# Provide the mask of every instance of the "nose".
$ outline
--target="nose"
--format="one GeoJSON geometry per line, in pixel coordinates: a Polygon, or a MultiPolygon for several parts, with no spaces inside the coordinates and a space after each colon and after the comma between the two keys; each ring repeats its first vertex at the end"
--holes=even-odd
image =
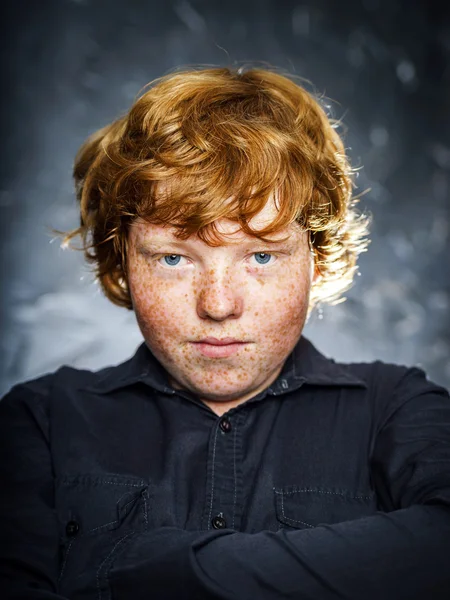
{"type": "Polygon", "coordinates": [[[242,285],[233,279],[228,268],[222,271],[219,269],[211,269],[203,276],[200,286],[197,299],[197,313],[199,317],[205,319],[209,318],[218,321],[222,321],[228,318],[238,318],[242,313],[244,305],[242,285]]]}

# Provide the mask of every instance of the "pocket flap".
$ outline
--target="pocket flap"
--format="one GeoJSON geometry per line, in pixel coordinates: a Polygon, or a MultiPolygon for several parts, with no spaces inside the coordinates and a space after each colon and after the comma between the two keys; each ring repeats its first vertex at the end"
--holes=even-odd
{"type": "Polygon", "coordinates": [[[376,513],[376,504],[374,495],[354,494],[344,490],[313,488],[302,488],[294,486],[274,489],[277,519],[280,523],[298,529],[314,527],[323,524],[332,524],[356,519],[376,513]]]}
{"type": "Polygon", "coordinates": [[[144,480],[134,477],[118,475],[94,475],[86,474],[78,476],[59,478],[56,483],[56,505],[60,521],[64,529],[66,523],[73,521],[80,525],[80,533],[85,534],[114,529],[122,524],[147,490],[147,486],[144,480]]]}

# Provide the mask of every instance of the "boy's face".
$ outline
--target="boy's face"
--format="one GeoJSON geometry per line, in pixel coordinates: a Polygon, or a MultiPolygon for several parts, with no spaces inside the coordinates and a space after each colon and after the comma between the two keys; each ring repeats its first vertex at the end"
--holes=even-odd
{"type": "MultiPolygon", "coordinates": [[[[137,220],[130,227],[128,253],[128,283],[137,320],[148,347],[166,370],[174,387],[191,391],[217,412],[238,404],[255,395],[270,385],[279,374],[286,359],[298,341],[305,322],[314,267],[306,233],[296,224],[270,237],[275,240],[289,235],[288,241],[268,244],[243,233],[236,223],[224,219],[217,222],[218,230],[231,235],[229,245],[210,247],[196,236],[183,241],[176,238],[174,229],[137,220]],[[220,346],[200,342],[206,338],[234,338],[239,344],[220,346]]],[[[271,201],[250,223],[254,229],[260,229],[273,221],[277,210],[271,201]]]]}

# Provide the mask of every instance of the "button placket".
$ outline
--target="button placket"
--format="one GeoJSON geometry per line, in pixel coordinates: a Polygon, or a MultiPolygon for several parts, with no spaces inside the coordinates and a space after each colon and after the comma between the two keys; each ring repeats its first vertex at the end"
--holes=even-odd
{"type": "Polygon", "coordinates": [[[240,410],[226,413],[213,421],[208,450],[208,457],[206,491],[207,495],[201,522],[201,528],[206,530],[226,528],[238,529],[241,521],[242,501],[242,488],[241,467],[242,454],[241,443],[241,425],[245,419],[245,410],[240,410]],[[220,517],[219,521],[215,517],[220,517]]]}

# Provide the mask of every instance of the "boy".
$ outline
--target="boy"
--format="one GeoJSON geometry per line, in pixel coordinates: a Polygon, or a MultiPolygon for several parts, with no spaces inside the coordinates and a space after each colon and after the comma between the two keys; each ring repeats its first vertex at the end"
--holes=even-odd
{"type": "Polygon", "coordinates": [[[90,137],[77,156],[74,173],[81,210],[81,226],[64,237],[66,244],[78,234],[108,299],[135,312],[144,341],[130,361],[95,372],[62,367],[57,372],[17,386],[2,400],[2,514],[1,582],[11,598],[127,598],[357,599],[448,598],[450,591],[450,404],[447,391],[427,381],[422,371],[382,363],[342,365],[324,357],[301,335],[306,318],[317,302],[336,301],[352,282],[358,254],[365,248],[366,220],[356,214],[352,197],[352,171],[339,136],[319,104],[304,88],[282,75],[266,70],[204,69],[173,74],[159,80],[132,106],[128,114],[90,137]]]}

